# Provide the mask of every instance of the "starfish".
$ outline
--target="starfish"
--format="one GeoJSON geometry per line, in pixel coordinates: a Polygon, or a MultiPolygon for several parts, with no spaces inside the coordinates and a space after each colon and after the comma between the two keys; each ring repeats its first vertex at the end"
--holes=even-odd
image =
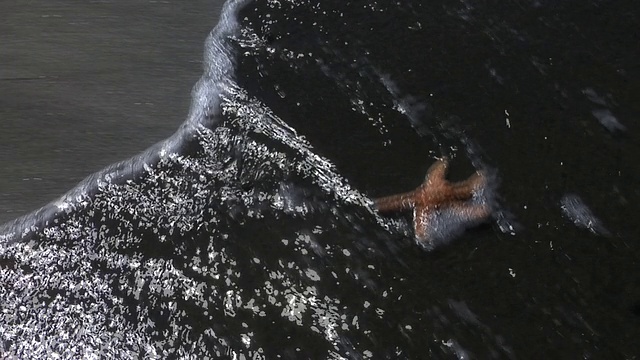
{"type": "Polygon", "coordinates": [[[492,212],[491,207],[483,201],[474,201],[474,194],[479,194],[486,186],[487,181],[484,172],[478,171],[466,180],[452,183],[446,180],[446,176],[448,169],[448,158],[441,158],[429,168],[424,182],[414,190],[410,192],[374,199],[375,206],[379,212],[384,213],[413,209],[413,222],[415,236],[419,243],[428,247],[434,247],[434,241],[451,236],[451,233],[462,230],[466,227],[477,225],[487,220],[492,212]]]}

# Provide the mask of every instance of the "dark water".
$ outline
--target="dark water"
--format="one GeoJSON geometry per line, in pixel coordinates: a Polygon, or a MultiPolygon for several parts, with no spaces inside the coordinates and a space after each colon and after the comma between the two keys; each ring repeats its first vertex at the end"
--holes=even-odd
{"type": "Polygon", "coordinates": [[[4,227],[0,253],[2,353],[35,359],[56,353],[62,357],[299,358],[629,358],[637,357],[640,313],[638,226],[633,222],[638,210],[637,124],[639,83],[637,13],[621,2],[465,2],[445,4],[404,1],[388,4],[336,1],[292,1],[231,2],[205,45],[204,74],[194,88],[188,119],[173,136],[142,154],[93,175],[61,199],[4,227]],[[453,157],[451,178],[464,178],[476,167],[492,169],[499,184],[496,215],[491,224],[465,233],[450,245],[428,253],[415,244],[406,217],[382,218],[372,211],[369,197],[406,190],[418,185],[435,156],[453,157]]]}

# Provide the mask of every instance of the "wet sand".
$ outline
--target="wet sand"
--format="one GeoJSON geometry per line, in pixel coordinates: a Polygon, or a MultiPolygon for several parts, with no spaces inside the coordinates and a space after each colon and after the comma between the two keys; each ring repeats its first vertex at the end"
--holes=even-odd
{"type": "Polygon", "coordinates": [[[99,1],[86,3],[36,0],[28,4],[0,3],[0,13],[5,14],[0,31],[0,126],[0,224],[31,211],[64,194],[86,176],[114,162],[128,158],[172,134],[185,119],[190,101],[190,90],[202,73],[202,55],[204,39],[217,22],[222,1],[156,2],[99,1]]]}

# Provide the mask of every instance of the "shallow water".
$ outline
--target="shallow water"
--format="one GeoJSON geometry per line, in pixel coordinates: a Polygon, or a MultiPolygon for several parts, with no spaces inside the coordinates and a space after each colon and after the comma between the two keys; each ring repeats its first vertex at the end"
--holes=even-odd
{"type": "Polygon", "coordinates": [[[355,358],[448,358],[635,357],[640,298],[637,289],[638,229],[630,220],[638,212],[636,127],[638,78],[633,25],[637,14],[612,2],[554,4],[540,2],[427,4],[405,1],[393,5],[344,2],[266,1],[245,5],[232,2],[205,45],[204,74],[194,88],[190,113],[176,134],[141,155],[94,174],[61,199],[4,227],[1,247],[2,353],[34,358],[46,355],[138,357],[355,358]],[[475,168],[493,169],[498,193],[493,223],[468,231],[449,245],[428,253],[414,243],[408,217],[383,218],[371,210],[370,197],[408,190],[419,184],[435,156],[452,156],[451,179],[463,179],[475,168]]]}

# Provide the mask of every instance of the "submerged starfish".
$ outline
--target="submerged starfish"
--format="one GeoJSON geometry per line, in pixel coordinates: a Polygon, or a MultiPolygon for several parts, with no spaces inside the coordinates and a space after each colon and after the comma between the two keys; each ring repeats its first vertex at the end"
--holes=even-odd
{"type": "Polygon", "coordinates": [[[466,180],[452,183],[445,179],[448,168],[448,158],[440,159],[429,168],[424,182],[417,188],[410,192],[374,199],[375,205],[379,212],[394,212],[413,208],[413,218],[415,236],[422,245],[433,247],[434,237],[444,238],[467,227],[477,225],[487,220],[492,212],[490,206],[483,201],[474,201],[474,194],[477,194],[486,187],[486,175],[482,172],[477,172],[466,180]],[[443,214],[447,214],[448,218],[442,219],[443,214]],[[443,230],[450,233],[442,234],[443,230]],[[442,229],[435,229],[439,225],[442,229]]]}

